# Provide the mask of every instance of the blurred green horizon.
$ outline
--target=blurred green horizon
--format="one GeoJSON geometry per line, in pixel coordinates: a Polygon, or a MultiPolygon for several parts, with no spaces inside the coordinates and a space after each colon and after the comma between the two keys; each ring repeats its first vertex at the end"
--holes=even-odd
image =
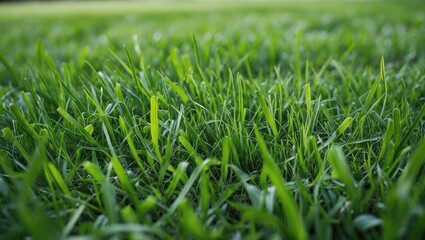
{"type": "Polygon", "coordinates": [[[76,13],[81,14],[90,13],[91,15],[110,14],[125,12],[129,13],[142,11],[144,12],[151,11],[160,12],[196,10],[222,10],[234,7],[243,8],[259,8],[266,7],[266,4],[274,4],[277,6],[289,6],[303,4],[315,4],[313,7],[320,9],[328,9],[343,4],[387,4],[396,3],[417,4],[422,5],[424,1],[418,0],[228,0],[230,1],[222,0],[0,0],[0,19],[15,16],[20,16],[30,14],[33,16],[49,14],[50,16],[76,13]]]}

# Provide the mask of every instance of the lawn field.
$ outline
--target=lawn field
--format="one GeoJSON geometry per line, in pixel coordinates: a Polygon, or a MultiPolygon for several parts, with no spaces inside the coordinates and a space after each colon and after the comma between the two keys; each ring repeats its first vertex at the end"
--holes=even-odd
{"type": "Polygon", "coordinates": [[[86,2],[0,4],[0,239],[425,239],[425,4],[420,2],[349,2],[313,1],[309,2],[232,3],[218,2],[210,3],[86,2]]]}

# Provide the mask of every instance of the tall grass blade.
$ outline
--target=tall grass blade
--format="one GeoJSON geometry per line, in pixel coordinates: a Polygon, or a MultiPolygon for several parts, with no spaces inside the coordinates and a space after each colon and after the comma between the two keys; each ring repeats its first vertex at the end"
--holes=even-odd
{"type": "Polygon", "coordinates": [[[276,187],[276,195],[279,199],[281,203],[284,215],[285,215],[289,228],[288,230],[291,236],[295,239],[307,239],[307,234],[303,220],[301,215],[293,198],[290,194],[285,186],[285,183],[281,172],[272,157],[269,153],[263,138],[257,128],[255,126],[255,135],[259,145],[260,152],[264,162],[263,165],[263,169],[266,173],[270,179],[271,183],[276,187]]]}
{"type": "Polygon", "coordinates": [[[332,176],[340,181],[344,184],[346,190],[350,197],[357,201],[359,194],[358,189],[355,182],[341,147],[337,146],[332,146],[328,153],[328,160],[332,168],[332,176]]]}
{"type": "Polygon", "coordinates": [[[269,108],[263,95],[258,91],[256,91],[257,98],[259,99],[260,105],[263,113],[270,128],[271,128],[272,132],[275,137],[278,137],[279,134],[274,117],[273,117],[271,109],[269,108]]]}
{"type": "Polygon", "coordinates": [[[48,172],[52,177],[55,182],[65,195],[70,196],[71,196],[71,194],[62,177],[56,167],[51,163],[47,163],[47,168],[48,172]]]}

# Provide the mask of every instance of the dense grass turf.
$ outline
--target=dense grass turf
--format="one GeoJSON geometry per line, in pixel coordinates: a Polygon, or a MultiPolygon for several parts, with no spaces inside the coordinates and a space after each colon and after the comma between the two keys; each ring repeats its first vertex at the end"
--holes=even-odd
{"type": "Polygon", "coordinates": [[[0,131],[0,239],[16,239],[32,235],[35,239],[84,238],[179,238],[226,239],[283,237],[287,239],[378,239],[419,239],[425,236],[424,188],[425,134],[425,8],[424,4],[344,3],[328,5],[320,2],[238,6],[221,4],[208,11],[208,5],[124,5],[84,5],[88,8],[67,6],[65,11],[55,4],[38,7],[34,5],[0,6],[0,131]],[[109,11],[101,15],[99,6],[109,11]]]}

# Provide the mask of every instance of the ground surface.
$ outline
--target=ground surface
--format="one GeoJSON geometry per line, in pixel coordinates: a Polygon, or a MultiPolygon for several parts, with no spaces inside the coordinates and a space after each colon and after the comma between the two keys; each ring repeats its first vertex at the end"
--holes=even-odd
{"type": "Polygon", "coordinates": [[[122,5],[114,3],[83,3],[0,5],[0,239],[19,239],[32,235],[35,239],[84,238],[213,238],[224,239],[284,237],[288,239],[371,239],[384,238],[423,239],[425,235],[424,178],[425,134],[425,5],[420,3],[332,3],[328,2],[267,4],[142,4],[133,2],[122,5]]]}

